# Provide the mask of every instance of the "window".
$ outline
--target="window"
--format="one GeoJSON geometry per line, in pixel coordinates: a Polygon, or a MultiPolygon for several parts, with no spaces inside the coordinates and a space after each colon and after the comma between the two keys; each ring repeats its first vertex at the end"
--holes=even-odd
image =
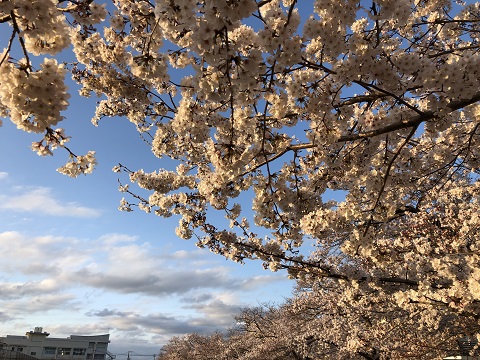
{"type": "Polygon", "coordinates": [[[35,356],[36,354],[36,352],[31,352],[30,354],[31,356],[35,356]]]}
{"type": "Polygon", "coordinates": [[[73,351],[73,355],[83,355],[81,356],[85,355],[86,351],[86,349],[78,348],[74,348],[73,351]]]}
{"type": "Polygon", "coordinates": [[[96,350],[105,350],[107,347],[107,343],[103,342],[99,342],[98,344],[97,342],[96,350]]]}
{"type": "Polygon", "coordinates": [[[91,349],[95,349],[96,347],[96,343],[94,342],[89,342],[88,348],[91,349]]]}
{"type": "Polygon", "coordinates": [[[105,358],[105,354],[94,354],[94,360],[104,360],[105,358]]]}
{"type": "Polygon", "coordinates": [[[57,355],[64,356],[70,355],[71,349],[72,348],[58,348],[57,353],[57,355]]]}
{"type": "Polygon", "coordinates": [[[55,355],[56,353],[56,348],[54,347],[44,347],[43,350],[43,355],[55,355]]]}

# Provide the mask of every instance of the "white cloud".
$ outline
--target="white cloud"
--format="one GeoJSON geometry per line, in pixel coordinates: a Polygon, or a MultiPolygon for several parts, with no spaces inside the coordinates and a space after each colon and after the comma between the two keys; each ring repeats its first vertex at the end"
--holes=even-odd
{"type": "Polygon", "coordinates": [[[18,299],[30,296],[44,296],[49,293],[56,293],[60,288],[59,284],[54,280],[52,279],[45,279],[38,282],[13,283],[13,282],[0,283],[0,291],[2,300],[13,299],[18,299]]]}
{"type": "Polygon", "coordinates": [[[36,296],[19,299],[12,301],[5,301],[1,302],[1,306],[7,313],[19,316],[34,313],[44,313],[50,310],[68,309],[72,311],[76,311],[74,305],[76,301],[76,297],[72,294],[62,294],[56,293],[54,294],[44,294],[36,296]]]}
{"type": "Polygon", "coordinates": [[[1,269],[2,273],[15,273],[27,275],[31,278],[35,275],[37,276],[58,274],[80,266],[90,258],[90,249],[84,247],[80,248],[78,240],[73,238],[57,236],[45,236],[31,237],[16,231],[8,231],[4,232],[0,232],[0,254],[7,254],[2,258],[1,269]],[[72,251],[73,247],[77,250],[72,251]]]}
{"type": "Polygon", "coordinates": [[[186,270],[170,268],[164,268],[150,269],[150,272],[136,272],[120,274],[114,271],[98,272],[90,271],[87,267],[71,274],[68,278],[71,282],[114,292],[128,294],[140,294],[158,297],[159,296],[169,296],[175,294],[185,294],[195,289],[236,289],[238,281],[224,273],[224,269],[218,269],[214,268],[205,270],[186,270]]]}
{"type": "MultiPolygon", "coordinates": [[[[188,297],[195,291],[204,293],[208,289],[248,292],[282,281],[286,277],[277,275],[252,276],[247,280],[242,276],[235,275],[230,267],[220,266],[217,260],[206,261],[201,265],[197,265],[205,254],[196,251],[183,252],[180,258],[169,253],[164,253],[149,243],[131,243],[137,238],[122,234],[106,234],[90,241],[67,237],[49,235],[33,237],[14,231],[0,232],[0,253],[9,255],[2,260],[1,271],[5,274],[17,274],[32,281],[41,281],[47,277],[58,282],[58,288],[82,287],[120,294],[156,296],[182,295],[188,297]]],[[[233,302],[233,298],[221,301],[233,302]]]]}
{"type": "Polygon", "coordinates": [[[54,336],[67,336],[71,334],[88,334],[111,333],[111,352],[124,345],[135,343],[138,349],[151,349],[152,344],[157,344],[158,348],[172,336],[193,332],[206,333],[225,329],[234,325],[233,315],[242,307],[252,305],[256,297],[254,292],[281,281],[281,276],[273,275],[252,276],[248,282],[244,272],[235,273],[232,267],[225,266],[224,259],[211,257],[204,251],[166,251],[167,245],[160,245],[156,242],[146,242],[136,237],[120,233],[111,233],[90,239],[50,235],[32,236],[15,231],[0,232],[0,253],[9,255],[2,258],[0,269],[0,320],[4,320],[3,327],[10,326],[5,334],[18,334],[18,329],[26,331],[39,324],[54,336]]]}
{"type": "Polygon", "coordinates": [[[14,195],[0,195],[0,210],[10,210],[28,212],[37,212],[35,213],[55,216],[80,217],[97,217],[101,214],[98,210],[80,205],[76,203],[70,202],[63,203],[54,198],[51,189],[43,187],[37,187],[33,188],[29,188],[22,193],[14,195]]]}
{"type": "Polygon", "coordinates": [[[211,302],[193,305],[189,308],[197,310],[195,316],[178,313],[174,314],[155,312],[149,312],[141,313],[137,311],[130,311],[126,312],[115,309],[104,308],[101,310],[92,310],[85,314],[90,317],[97,317],[101,319],[97,321],[108,325],[117,331],[130,334],[132,336],[136,336],[148,333],[152,334],[173,336],[188,333],[210,333],[217,330],[222,331],[235,325],[234,315],[239,313],[246,304],[240,304],[226,303],[218,299],[211,301],[211,302]]]}
{"type": "Polygon", "coordinates": [[[0,170],[0,180],[6,179],[8,177],[8,173],[6,172],[1,172],[0,170]]]}
{"type": "Polygon", "coordinates": [[[232,326],[234,322],[233,315],[238,314],[241,310],[244,305],[223,302],[220,298],[215,300],[207,303],[192,304],[192,308],[196,310],[204,316],[196,318],[191,321],[191,324],[195,326],[208,327],[212,327],[212,326],[225,328],[229,326],[232,326]]]}
{"type": "MultiPolygon", "coordinates": [[[[2,273],[20,274],[29,278],[41,279],[47,276],[60,282],[64,288],[80,286],[116,293],[156,296],[167,296],[173,294],[186,294],[195,289],[233,289],[242,287],[241,279],[232,276],[229,268],[218,266],[214,263],[206,264],[202,267],[183,265],[172,259],[170,254],[161,254],[148,243],[130,243],[107,246],[101,241],[79,241],[78,239],[58,236],[43,236],[31,237],[16,231],[0,232],[0,253],[9,254],[2,262],[2,273]]],[[[115,239],[129,239],[128,235],[116,234],[115,239]]],[[[107,234],[98,239],[108,239],[107,234]]],[[[193,256],[187,262],[192,265],[193,256]]]]}
{"type": "Polygon", "coordinates": [[[132,236],[124,234],[112,233],[108,234],[102,235],[102,236],[98,239],[106,245],[113,245],[121,243],[130,242],[134,242],[139,238],[136,236],[132,236]]]}
{"type": "Polygon", "coordinates": [[[278,273],[262,275],[253,276],[249,278],[242,281],[242,289],[247,290],[258,288],[260,288],[263,286],[271,284],[278,282],[282,282],[288,280],[288,274],[279,272],[278,273]]]}

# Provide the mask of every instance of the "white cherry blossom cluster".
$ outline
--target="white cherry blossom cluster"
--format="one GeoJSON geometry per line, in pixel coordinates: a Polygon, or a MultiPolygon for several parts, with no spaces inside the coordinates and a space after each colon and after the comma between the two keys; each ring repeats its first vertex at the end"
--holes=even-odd
{"type": "MultiPolygon", "coordinates": [[[[70,45],[69,25],[64,14],[73,14],[84,6],[86,2],[76,2],[65,7],[56,7],[61,4],[51,0],[13,0],[0,3],[0,14],[2,22],[10,25],[11,34],[0,57],[0,106],[3,115],[16,124],[17,128],[24,131],[44,134],[43,140],[32,143],[32,150],[41,156],[52,155],[52,150],[60,147],[65,148],[70,155],[70,161],[58,170],[71,176],[76,176],[81,173],[92,172],[95,162],[93,151],[84,156],[76,156],[64,145],[69,139],[62,128],[53,128],[65,119],[61,114],[68,107],[70,95],[65,82],[66,69],[53,58],[38,59],[37,56],[46,55],[56,55],[70,45]]],[[[99,7],[94,3],[93,8],[99,7]]]]}
{"type": "Polygon", "coordinates": [[[63,119],[61,112],[67,108],[69,96],[64,80],[66,71],[63,66],[53,59],[44,59],[38,71],[27,71],[17,68],[14,63],[6,62],[0,66],[0,75],[2,79],[0,83],[0,100],[5,107],[9,109],[9,117],[16,124],[17,128],[30,132],[42,133],[48,128],[55,126],[63,119]]]}
{"type": "MultiPolygon", "coordinates": [[[[61,171],[71,176],[90,172],[96,163],[92,152],[78,157],[65,146],[66,136],[51,127],[59,125],[69,97],[64,82],[65,68],[48,58],[35,70],[35,55],[47,53],[54,54],[71,42],[75,61],[67,67],[81,87],[80,95],[101,97],[92,121],[96,126],[103,117],[123,116],[133,123],[159,159],[170,159],[178,165],[175,171],[126,171],[144,196],[136,193],[134,186],[120,188],[133,202],[123,198],[120,208],[129,212],[136,204],[141,210],[164,217],[179,215],[178,235],[182,238],[198,238],[197,245],[233,260],[257,259],[273,271],[288,269],[290,276],[307,281],[330,279],[348,289],[337,299],[346,303],[361,299],[367,308],[370,294],[385,292],[378,302],[391,302],[395,312],[413,314],[411,320],[433,331],[442,326],[434,320],[442,308],[440,317],[478,315],[478,215],[478,170],[480,166],[480,90],[479,53],[480,13],[479,4],[453,6],[450,0],[376,0],[368,4],[358,0],[313,0],[311,13],[298,1],[159,0],[154,3],[142,0],[117,0],[105,7],[95,1],[72,1],[62,5],[46,0],[30,2],[18,0],[0,3],[1,23],[10,24],[12,33],[0,58],[0,110],[23,130],[44,133],[44,139],[31,147],[42,156],[56,147],[65,147],[72,159],[61,171]],[[11,55],[15,41],[24,60],[15,61],[11,55]],[[223,226],[214,222],[216,211],[227,217],[223,226]],[[99,31],[92,24],[104,25],[99,31]]],[[[355,335],[343,342],[350,354],[365,350],[373,358],[366,330],[357,325],[355,335]]]]}
{"type": "Polygon", "coordinates": [[[55,55],[64,49],[69,45],[68,28],[65,17],[55,6],[56,1],[52,0],[15,0],[2,2],[0,7],[0,11],[6,14],[10,13],[14,27],[19,31],[19,36],[24,37],[24,45],[26,50],[33,55],[48,54],[55,55]]]}
{"type": "Polygon", "coordinates": [[[106,3],[100,4],[94,2],[86,1],[80,1],[72,3],[75,5],[75,11],[71,11],[70,14],[74,20],[74,23],[79,24],[86,26],[89,26],[100,23],[105,20],[106,16],[107,16],[106,3]]]}
{"type": "Polygon", "coordinates": [[[57,169],[57,171],[65,175],[72,177],[76,177],[82,174],[88,174],[92,173],[94,169],[97,164],[94,151],[90,151],[85,155],[76,156],[71,154],[69,162],[63,166],[57,169]]]}

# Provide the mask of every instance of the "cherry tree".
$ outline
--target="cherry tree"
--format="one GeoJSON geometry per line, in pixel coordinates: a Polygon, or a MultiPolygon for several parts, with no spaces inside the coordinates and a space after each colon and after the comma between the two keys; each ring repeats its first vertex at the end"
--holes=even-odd
{"type": "Polygon", "coordinates": [[[178,360],[182,359],[203,360],[227,360],[223,353],[226,343],[225,336],[217,332],[210,335],[202,335],[194,333],[183,336],[178,336],[171,338],[167,344],[163,346],[156,360],[178,360]]]}
{"type": "MultiPolygon", "coordinates": [[[[480,331],[478,321],[474,317],[453,314],[445,307],[436,307],[434,312],[412,305],[409,310],[397,305],[394,298],[398,285],[391,285],[385,292],[385,287],[368,288],[352,287],[347,283],[326,278],[311,284],[301,281],[293,297],[280,306],[268,305],[261,307],[243,309],[235,318],[238,325],[222,337],[217,333],[202,336],[195,334],[172,338],[162,349],[160,359],[249,359],[253,360],[274,359],[285,360],[342,359],[370,360],[389,359],[440,359],[448,355],[460,355],[458,340],[466,335],[480,331]]],[[[478,355],[478,350],[470,349],[470,355],[478,355]]]]}
{"type": "Polygon", "coordinates": [[[410,312],[420,309],[431,317],[439,307],[455,316],[468,316],[478,321],[480,267],[478,231],[480,91],[479,55],[480,3],[418,0],[334,0],[301,1],[291,0],[178,0],[117,0],[107,5],[91,0],[5,0],[0,2],[0,22],[7,37],[0,58],[0,112],[21,130],[40,134],[31,147],[42,157],[59,148],[66,149],[70,160],[58,170],[72,177],[91,172],[96,164],[94,151],[79,156],[67,146],[69,137],[60,126],[70,98],[64,80],[68,72],[81,87],[82,97],[101,96],[92,123],[99,126],[104,117],[123,116],[133,123],[159,159],[170,158],[178,164],[175,170],[129,170],[135,164],[120,164],[113,169],[124,173],[134,185],[122,184],[121,210],[131,211],[133,207],[164,217],[180,216],[177,235],[234,261],[257,259],[273,271],[284,269],[303,282],[326,278],[368,295],[374,289],[388,293],[398,307],[410,312]],[[55,56],[70,48],[76,61],[62,65],[55,56]],[[218,211],[228,219],[224,226],[211,220],[218,211]],[[343,196],[335,201],[334,192],[343,196]]]}

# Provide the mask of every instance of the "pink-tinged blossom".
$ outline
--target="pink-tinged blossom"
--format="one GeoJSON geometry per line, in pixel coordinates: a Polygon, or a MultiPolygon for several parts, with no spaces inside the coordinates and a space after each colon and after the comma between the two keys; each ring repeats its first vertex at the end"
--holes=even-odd
{"type": "MultiPolygon", "coordinates": [[[[121,199],[120,210],[140,209],[163,217],[179,215],[178,237],[198,239],[197,244],[236,262],[254,258],[273,271],[286,269],[291,277],[312,285],[318,278],[341,286],[342,292],[328,300],[346,304],[358,323],[363,310],[353,305],[360,298],[364,305],[410,315],[410,326],[426,327],[428,334],[441,328],[439,320],[460,328],[461,316],[479,317],[478,269],[480,265],[478,236],[480,141],[479,3],[453,6],[451,1],[379,0],[367,5],[357,0],[314,0],[312,12],[307,14],[302,1],[159,0],[154,3],[141,0],[114,0],[113,11],[95,1],[12,0],[0,2],[0,24],[8,34],[0,59],[0,112],[21,130],[43,135],[32,144],[32,150],[45,157],[60,147],[68,153],[69,161],[57,171],[73,177],[92,172],[96,164],[93,150],[81,156],[66,146],[69,138],[60,128],[70,97],[64,81],[67,71],[81,87],[80,96],[101,96],[91,122],[96,126],[105,117],[124,117],[147,139],[154,156],[176,162],[176,170],[132,171],[120,164],[114,171],[125,172],[146,196],[136,194],[135,186],[122,184],[119,189],[132,200],[121,199]],[[63,66],[52,57],[71,46],[75,61],[63,66]],[[227,221],[216,223],[214,214],[220,212],[227,221]],[[18,60],[10,54],[15,47],[21,53],[18,60]]],[[[374,337],[384,338],[386,318],[375,318],[384,333],[370,333],[360,326],[352,328],[351,336],[341,342],[350,354],[365,350],[374,337]]],[[[331,343],[342,334],[334,332],[327,337],[331,343]]],[[[398,332],[396,349],[403,346],[398,332]]],[[[378,355],[367,351],[371,359],[378,355]]]]}

